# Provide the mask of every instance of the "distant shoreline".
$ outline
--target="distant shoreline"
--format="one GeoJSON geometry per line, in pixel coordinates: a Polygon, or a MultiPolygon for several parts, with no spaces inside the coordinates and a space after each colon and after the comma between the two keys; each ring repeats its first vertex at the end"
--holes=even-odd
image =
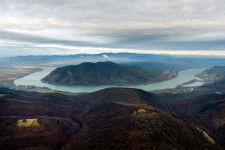
{"type": "Polygon", "coordinates": [[[0,72],[0,76],[1,75],[3,76],[1,80],[0,81],[0,85],[3,87],[11,88],[15,88],[17,86],[14,83],[15,80],[19,79],[36,72],[43,71],[43,68],[39,67],[27,67],[29,68],[23,67],[1,67],[7,69],[8,69],[9,72],[6,73],[8,77],[5,77],[4,79],[4,72],[2,75],[0,72]],[[23,72],[17,72],[21,70],[22,68],[23,72]]]}

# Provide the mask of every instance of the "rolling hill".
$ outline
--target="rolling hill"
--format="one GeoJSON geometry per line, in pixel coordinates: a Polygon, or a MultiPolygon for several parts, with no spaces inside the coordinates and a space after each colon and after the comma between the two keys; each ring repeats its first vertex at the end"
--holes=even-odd
{"type": "Polygon", "coordinates": [[[164,80],[176,77],[177,73],[178,72],[167,70],[163,71],[159,69],[152,72],[149,71],[140,67],[129,65],[121,65],[111,62],[102,62],[94,63],[86,62],[88,63],[84,63],[77,65],[72,65],[68,66],[60,67],[54,70],[48,75],[41,80],[45,82],[52,84],[71,85],[121,85],[142,84],[152,82],[154,82],[164,80]]]}
{"type": "Polygon", "coordinates": [[[0,149],[21,149],[25,148],[42,149],[76,149],[80,150],[85,149],[171,149],[222,149],[218,143],[199,127],[192,123],[164,110],[164,105],[157,95],[140,90],[124,88],[110,88],[88,94],[75,96],[70,96],[56,93],[42,94],[29,92],[8,90],[4,89],[2,90],[0,98],[0,149]]]}

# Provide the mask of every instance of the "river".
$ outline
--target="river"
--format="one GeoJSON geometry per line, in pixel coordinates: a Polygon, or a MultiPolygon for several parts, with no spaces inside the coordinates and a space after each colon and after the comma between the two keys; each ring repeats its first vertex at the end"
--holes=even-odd
{"type": "MultiPolygon", "coordinates": [[[[41,79],[47,75],[56,68],[52,67],[44,67],[42,71],[36,72],[23,77],[18,79],[14,81],[14,84],[18,86],[19,85],[31,86],[33,85],[37,87],[47,87],[53,90],[63,91],[67,92],[78,93],[83,93],[83,92],[87,93],[92,92],[111,87],[119,87],[134,88],[141,89],[147,91],[157,90],[171,88],[175,88],[176,86],[194,79],[201,80],[200,78],[195,76],[196,74],[201,72],[206,69],[190,69],[182,71],[179,72],[177,78],[165,81],[149,84],[144,85],[128,86],[109,86],[105,85],[99,86],[72,86],[58,85],[54,85],[41,82],[41,79]]],[[[197,82],[187,85],[185,85],[186,87],[199,86],[203,84],[205,82],[197,82]]]]}

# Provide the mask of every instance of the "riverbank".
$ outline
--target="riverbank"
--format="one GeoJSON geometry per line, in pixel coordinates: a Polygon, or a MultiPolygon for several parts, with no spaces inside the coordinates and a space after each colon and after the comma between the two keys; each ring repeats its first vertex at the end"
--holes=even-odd
{"type": "Polygon", "coordinates": [[[44,70],[42,68],[34,67],[19,67],[15,68],[9,67],[0,67],[0,87],[14,88],[15,87],[14,82],[17,79],[24,77],[28,75],[36,72],[44,70]]]}
{"type": "MultiPolygon", "coordinates": [[[[205,69],[190,69],[182,71],[179,72],[177,77],[173,79],[166,81],[155,83],[145,85],[131,86],[113,86],[115,85],[109,86],[83,86],[69,86],[57,85],[47,84],[40,81],[41,79],[47,75],[53,70],[56,68],[50,67],[45,67],[42,71],[34,73],[19,79],[15,80],[15,85],[23,85],[27,86],[32,85],[38,87],[46,87],[51,89],[52,90],[62,91],[66,92],[77,93],[87,93],[96,91],[107,88],[113,87],[128,88],[132,88],[141,89],[147,91],[158,90],[162,89],[175,88],[176,86],[194,79],[200,79],[194,75],[198,73],[204,70],[205,69]]],[[[204,83],[199,83],[199,85],[202,85],[204,83]]]]}

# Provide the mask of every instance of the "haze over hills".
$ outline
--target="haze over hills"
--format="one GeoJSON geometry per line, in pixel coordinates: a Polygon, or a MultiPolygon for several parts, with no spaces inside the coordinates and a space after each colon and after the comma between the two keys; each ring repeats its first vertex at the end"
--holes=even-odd
{"type": "Polygon", "coordinates": [[[177,72],[173,70],[169,70],[155,69],[154,70],[148,69],[144,69],[140,67],[128,65],[121,65],[111,62],[102,62],[94,63],[86,62],[88,63],[84,63],[77,65],[71,65],[58,68],[54,70],[48,75],[41,80],[43,81],[51,84],[74,85],[124,85],[139,84],[143,84],[153,82],[160,81],[173,78],[177,76],[177,72]]]}
{"type": "Polygon", "coordinates": [[[102,53],[98,54],[88,54],[66,55],[49,55],[31,56],[33,55],[28,56],[6,57],[0,58],[0,62],[1,66],[11,67],[20,66],[57,66],[55,67],[63,66],[71,64],[79,64],[83,62],[89,62],[108,61],[112,61],[118,63],[123,63],[144,62],[160,63],[167,64],[174,64],[179,65],[182,67],[190,68],[197,67],[203,67],[215,65],[225,65],[224,59],[203,57],[192,57],[184,56],[162,55],[144,54],[130,53],[102,53]]]}

